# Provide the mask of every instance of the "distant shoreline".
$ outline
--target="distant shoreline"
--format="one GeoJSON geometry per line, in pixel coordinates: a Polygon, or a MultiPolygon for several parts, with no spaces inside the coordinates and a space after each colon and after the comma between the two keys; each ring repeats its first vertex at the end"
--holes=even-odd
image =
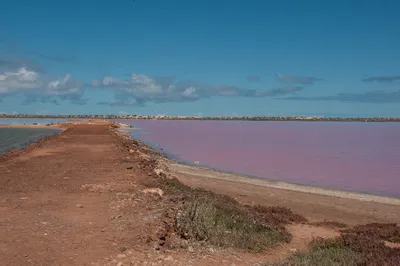
{"type": "Polygon", "coordinates": [[[157,115],[153,116],[137,115],[41,115],[19,114],[15,115],[5,114],[0,114],[0,118],[17,119],[93,119],[103,119],[107,120],[122,119],[120,120],[128,119],[133,120],[137,119],[160,120],[202,120],[225,121],[298,121],[311,122],[309,121],[318,122],[400,122],[400,117],[354,117],[350,118],[338,117],[329,117],[307,116],[257,116],[229,117],[225,116],[213,117],[187,116],[175,116],[157,115]]]}

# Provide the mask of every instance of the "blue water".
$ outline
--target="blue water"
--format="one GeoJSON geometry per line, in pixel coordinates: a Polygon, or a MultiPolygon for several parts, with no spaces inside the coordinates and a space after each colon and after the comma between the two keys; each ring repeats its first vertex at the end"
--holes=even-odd
{"type": "Polygon", "coordinates": [[[10,150],[19,149],[24,148],[24,147],[37,141],[42,138],[49,136],[54,135],[62,131],[60,129],[48,128],[0,128],[0,155],[10,150]]]}
{"type": "Polygon", "coordinates": [[[0,118],[0,124],[39,124],[43,125],[48,124],[62,122],[66,122],[69,120],[67,119],[46,119],[28,118],[0,118]]]}

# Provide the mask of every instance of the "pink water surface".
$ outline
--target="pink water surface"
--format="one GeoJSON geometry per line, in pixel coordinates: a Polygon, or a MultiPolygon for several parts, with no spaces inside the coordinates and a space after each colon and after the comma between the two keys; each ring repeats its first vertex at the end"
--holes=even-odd
{"type": "Polygon", "coordinates": [[[156,144],[165,151],[170,153],[182,160],[190,162],[199,161],[201,165],[228,171],[267,179],[368,193],[389,196],[400,197],[400,123],[322,122],[262,122],[240,121],[171,121],[149,120],[124,120],[123,123],[133,124],[137,128],[134,132],[147,132],[148,134],[133,134],[139,139],[156,144]]]}

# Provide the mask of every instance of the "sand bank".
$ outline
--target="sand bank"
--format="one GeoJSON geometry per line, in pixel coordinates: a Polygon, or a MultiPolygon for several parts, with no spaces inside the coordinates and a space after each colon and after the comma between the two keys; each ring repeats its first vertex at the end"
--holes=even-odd
{"type": "Polygon", "coordinates": [[[387,204],[400,205],[400,199],[396,198],[381,196],[359,193],[340,190],[331,189],[302,185],[294,184],[278,181],[272,181],[248,177],[246,176],[228,173],[223,172],[201,167],[196,167],[178,163],[171,163],[170,165],[173,170],[180,173],[214,179],[216,179],[253,185],[271,188],[288,190],[293,191],[314,194],[333,197],[363,201],[382,203],[387,204]]]}

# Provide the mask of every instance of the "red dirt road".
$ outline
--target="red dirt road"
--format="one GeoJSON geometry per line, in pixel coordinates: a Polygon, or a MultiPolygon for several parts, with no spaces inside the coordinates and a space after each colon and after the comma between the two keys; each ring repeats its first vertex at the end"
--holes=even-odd
{"type": "MultiPolygon", "coordinates": [[[[132,171],[127,170],[127,163],[123,160],[126,153],[121,145],[121,140],[104,125],[78,125],[45,142],[41,146],[21,153],[0,163],[0,265],[88,265],[93,262],[100,261],[112,254],[116,254],[130,242],[125,233],[130,224],[125,224],[126,229],[118,227],[112,220],[118,209],[112,207],[114,194],[122,184],[126,190],[132,185],[132,171]]],[[[130,230],[130,237],[135,233],[134,227],[130,230]]]]}

